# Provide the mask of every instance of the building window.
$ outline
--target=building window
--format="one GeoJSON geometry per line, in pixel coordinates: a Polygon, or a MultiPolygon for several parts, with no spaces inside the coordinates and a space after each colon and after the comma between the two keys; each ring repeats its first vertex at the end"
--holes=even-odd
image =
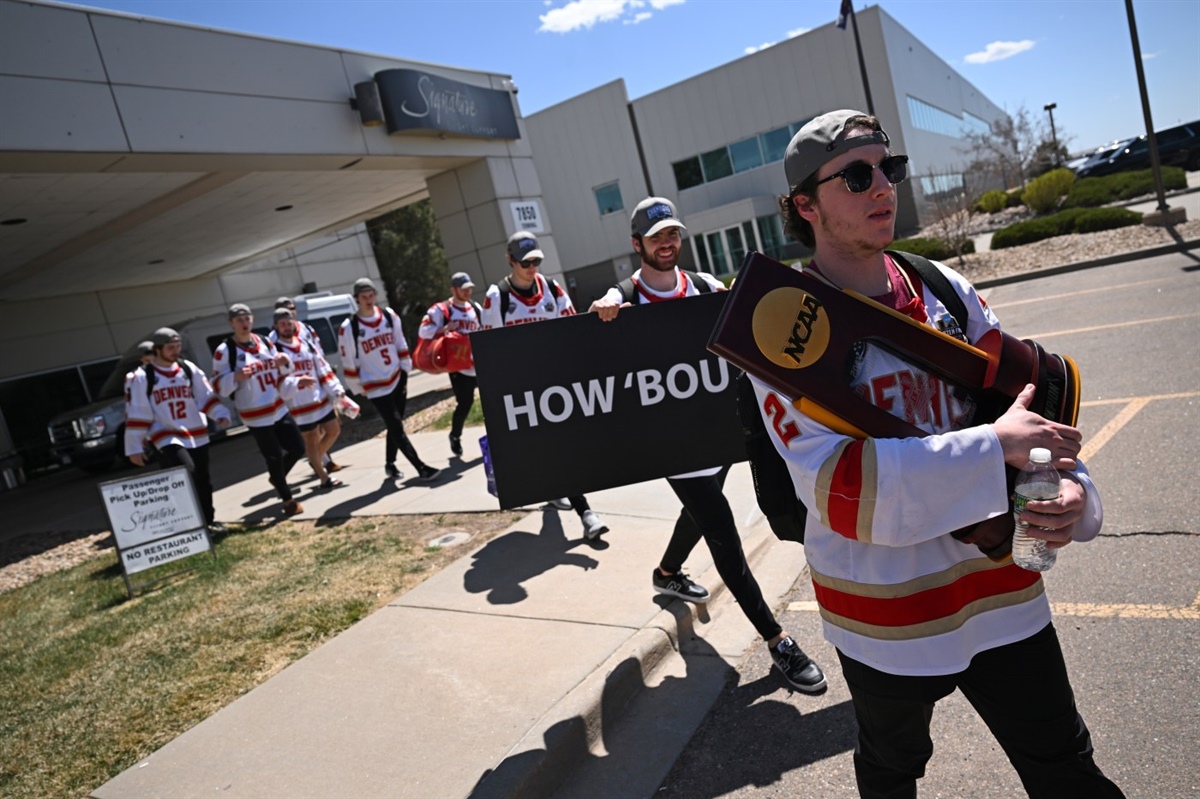
{"type": "Polygon", "coordinates": [[[699,156],[695,156],[672,164],[678,189],[681,190],[700,185],[704,182],[704,176],[701,168],[699,156]]]}
{"type": "Polygon", "coordinates": [[[757,136],[729,145],[729,149],[734,172],[739,173],[762,166],[764,162],[757,136]]]}
{"type": "Polygon", "coordinates": [[[760,135],[764,160],[769,164],[783,159],[787,147],[793,135],[789,127],[782,127],[760,135]]]}
{"type": "Polygon", "coordinates": [[[779,215],[773,214],[765,216],[757,217],[756,223],[764,254],[776,260],[782,260],[785,241],[782,223],[779,215]]]}
{"type": "Polygon", "coordinates": [[[721,148],[704,153],[700,157],[704,175],[704,181],[708,182],[728,176],[733,173],[728,147],[721,148]]]}
{"type": "Polygon", "coordinates": [[[593,189],[599,209],[601,216],[623,210],[623,204],[618,182],[612,182],[593,189]]]}
{"type": "Polygon", "coordinates": [[[928,199],[938,195],[955,195],[961,193],[964,187],[963,174],[937,174],[930,176],[924,176],[920,178],[923,193],[928,199]]]}
{"type": "Polygon", "coordinates": [[[913,126],[919,129],[961,139],[965,134],[987,132],[991,128],[985,121],[968,113],[961,117],[908,95],[908,108],[913,126]]]}

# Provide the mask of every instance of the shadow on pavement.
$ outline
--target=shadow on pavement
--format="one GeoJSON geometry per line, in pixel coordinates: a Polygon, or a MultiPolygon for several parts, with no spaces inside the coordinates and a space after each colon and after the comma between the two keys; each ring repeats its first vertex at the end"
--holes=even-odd
{"type": "Polygon", "coordinates": [[[588,570],[598,566],[598,562],[589,556],[569,551],[587,543],[582,539],[567,540],[557,510],[548,507],[544,508],[540,533],[513,531],[492,540],[471,556],[474,561],[464,576],[464,589],[471,593],[488,593],[487,600],[492,604],[515,604],[527,598],[527,593],[521,583],[558,566],[575,566],[588,570]]]}

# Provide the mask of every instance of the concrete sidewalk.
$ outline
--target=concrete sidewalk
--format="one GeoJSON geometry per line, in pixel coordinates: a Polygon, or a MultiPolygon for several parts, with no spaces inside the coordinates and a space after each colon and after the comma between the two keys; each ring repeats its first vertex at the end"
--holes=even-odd
{"type": "MultiPolygon", "coordinates": [[[[666,481],[660,480],[588,495],[611,529],[600,542],[586,543],[574,512],[534,509],[507,532],[480,546],[92,793],[97,799],[214,795],[243,797],[526,797],[547,795],[567,778],[585,778],[582,794],[567,786],[565,795],[646,797],[654,793],[750,645],[761,643],[718,577],[703,543],[686,563],[690,574],[714,593],[705,607],[666,600],[652,591],[650,578],[670,535],[679,506],[666,481]]],[[[346,486],[326,494],[299,493],[307,519],[498,509],[487,491],[477,441],[480,429],[468,429],[466,459],[451,459],[444,432],[411,436],[422,457],[448,474],[431,486],[383,479],[383,439],[372,439],[336,452],[346,486]]],[[[744,536],[744,546],[768,602],[776,606],[804,569],[803,548],[775,540],[756,510],[748,467],[739,463],[728,477],[726,490],[744,536]]],[[[217,492],[217,516],[223,520],[263,518],[277,513],[278,503],[262,474],[217,492]]],[[[803,646],[818,635],[814,628],[795,631],[803,646]]]]}

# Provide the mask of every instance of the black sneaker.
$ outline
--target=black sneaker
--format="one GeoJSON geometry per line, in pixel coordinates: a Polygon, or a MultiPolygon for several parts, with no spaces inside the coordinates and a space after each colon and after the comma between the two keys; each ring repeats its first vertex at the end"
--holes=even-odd
{"type": "Polygon", "coordinates": [[[785,638],[775,647],[768,647],[773,661],[790,685],[801,692],[816,693],[826,688],[827,682],[822,671],[801,649],[790,636],[785,638]]]}
{"type": "Polygon", "coordinates": [[[395,480],[403,479],[403,472],[398,469],[395,465],[390,463],[385,465],[385,472],[388,478],[395,480]]]}
{"type": "Polygon", "coordinates": [[[431,482],[437,478],[441,470],[427,465],[421,467],[418,471],[418,477],[417,479],[423,482],[431,482]]]}
{"type": "Polygon", "coordinates": [[[450,448],[453,455],[460,457],[463,455],[463,449],[460,436],[450,435],[449,438],[450,448]]]}
{"type": "Polygon", "coordinates": [[[710,594],[705,588],[692,581],[688,576],[681,572],[666,577],[656,567],[653,571],[653,587],[656,592],[694,603],[703,603],[708,601],[710,594]]]}

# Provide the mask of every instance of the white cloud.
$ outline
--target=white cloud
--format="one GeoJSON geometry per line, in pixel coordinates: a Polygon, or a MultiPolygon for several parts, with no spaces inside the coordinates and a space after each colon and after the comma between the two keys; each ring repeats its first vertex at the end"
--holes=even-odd
{"type": "Polygon", "coordinates": [[[1158,53],[1142,53],[1142,60],[1149,60],[1157,57],[1158,53]]]}
{"type": "Polygon", "coordinates": [[[787,31],[787,38],[794,38],[807,32],[812,29],[804,28],[799,28],[792,30],[787,31]]]}
{"type": "MultiPolygon", "coordinates": [[[[612,22],[620,19],[625,24],[637,24],[650,18],[652,12],[634,10],[646,7],[647,0],[573,0],[562,7],[552,8],[544,15],[539,16],[540,23],[539,32],[566,33],[582,29],[589,29],[598,23],[612,22]]],[[[672,6],[682,4],[686,0],[648,0],[650,6],[657,11],[672,6]]]]}
{"type": "Polygon", "coordinates": [[[1035,46],[1035,42],[1031,40],[1024,40],[1016,42],[997,41],[988,44],[984,51],[968,54],[964,59],[967,63],[978,64],[989,63],[1006,59],[1031,49],[1035,46]]]}
{"type": "Polygon", "coordinates": [[[751,46],[745,48],[744,51],[745,54],[752,54],[759,51],[764,50],[774,45],[774,42],[766,42],[757,47],[751,46]]]}

